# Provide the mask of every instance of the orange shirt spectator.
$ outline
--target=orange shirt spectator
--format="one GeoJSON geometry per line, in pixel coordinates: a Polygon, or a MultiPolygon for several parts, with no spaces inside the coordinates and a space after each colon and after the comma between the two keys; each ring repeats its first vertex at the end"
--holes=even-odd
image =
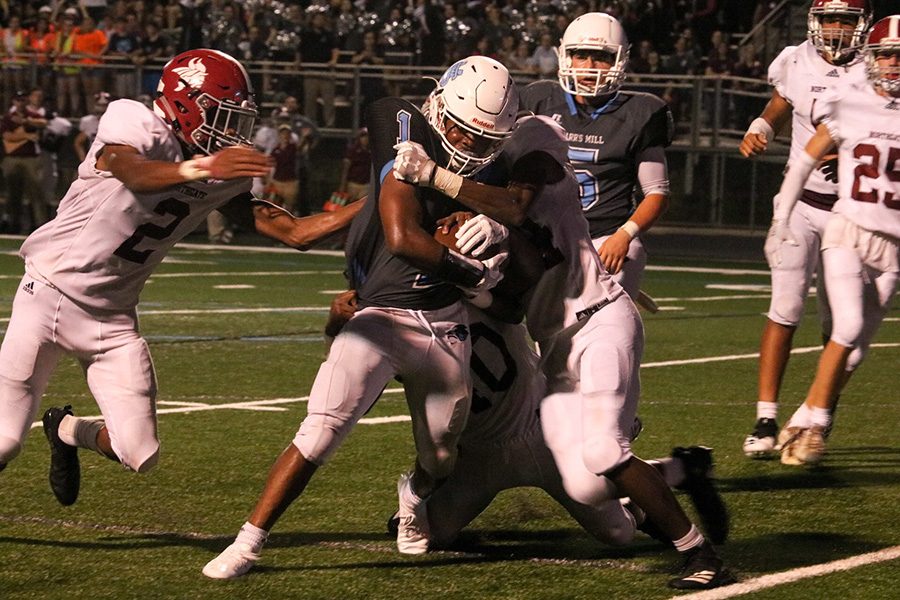
{"type": "Polygon", "coordinates": [[[89,17],[85,17],[82,26],[78,28],[75,38],[73,48],[73,54],[84,55],[79,59],[79,63],[86,64],[100,64],[100,57],[107,45],[107,36],[102,30],[96,29],[93,19],[89,17]]]}

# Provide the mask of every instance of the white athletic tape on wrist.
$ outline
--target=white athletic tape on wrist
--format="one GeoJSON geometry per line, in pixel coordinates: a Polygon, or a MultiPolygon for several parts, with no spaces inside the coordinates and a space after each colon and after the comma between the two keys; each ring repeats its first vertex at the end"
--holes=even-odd
{"type": "Polygon", "coordinates": [[[629,220],[618,229],[625,231],[629,236],[632,240],[640,231],[640,226],[632,220],[629,220]]]}
{"type": "Polygon", "coordinates": [[[178,174],[188,181],[192,181],[202,179],[208,179],[211,175],[211,171],[205,166],[209,163],[201,162],[203,159],[191,159],[179,163],[178,170],[178,174]]]}
{"type": "Polygon", "coordinates": [[[442,192],[451,198],[457,198],[463,181],[463,177],[459,175],[441,167],[436,167],[433,178],[432,187],[442,192]]]}
{"type": "Polygon", "coordinates": [[[746,134],[763,134],[769,143],[775,136],[775,132],[769,123],[763,117],[759,117],[752,121],[746,134]]]}

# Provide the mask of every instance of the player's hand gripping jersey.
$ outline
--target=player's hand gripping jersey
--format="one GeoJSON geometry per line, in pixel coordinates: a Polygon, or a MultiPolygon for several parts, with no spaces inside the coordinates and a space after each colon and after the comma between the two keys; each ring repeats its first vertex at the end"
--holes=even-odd
{"type": "Polygon", "coordinates": [[[96,169],[99,151],[106,145],[123,145],[133,147],[147,160],[179,162],[186,158],[171,128],[159,117],[141,103],[130,100],[119,100],[110,104],[100,121],[98,132],[85,160],[78,168],[78,177],[60,203],[56,218],[35,231],[23,244],[20,251],[29,274],[50,283],[76,302],[90,308],[109,310],[127,310],[136,306],[141,291],[147,279],[172,246],[203,223],[209,213],[238,195],[249,192],[251,183],[249,178],[226,181],[207,180],[184,183],[156,193],[134,193],[110,173],[96,169]]]}
{"type": "MultiPolygon", "coordinates": [[[[402,259],[391,254],[386,248],[378,201],[382,183],[386,177],[393,177],[392,169],[396,153],[394,146],[403,141],[419,142],[433,158],[443,156],[440,139],[417,108],[407,101],[396,98],[385,98],[374,103],[369,110],[368,123],[373,171],[366,205],[351,226],[346,247],[351,287],[356,288],[360,308],[374,306],[429,310],[445,307],[460,299],[461,293],[456,286],[420,271],[402,259]]],[[[437,220],[464,208],[437,190],[418,186],[415,192],[421,206],[423,230],[433,232],[437,227],[437,220]]]]}
{"type": "Polygon", "coordinates": [[[573,97],[565,92],[556,81],[539,81],[526,86],[521,95],[521,108],[550,117],[565,129],[568,146],[568,156],[575,170],[582,207],[590,225],[591,238],[596,238],[613,233],[627,220],[634,210],[634,194],[638,178],[639,154],[650,147],[666,147],[671,144],[674,131],[671,113],[665,103],[657,97],[649,94],[633,92],[617,92],[606,104],[592,113],[578,106],[573,97]]]}
{"type": "MultiPolygon", "coordinates": [[[[799,45],[786,47],[771,64],[768,71],[769,82],[783,98],[793,106],[790,160],[795,161],[814,134],[816,126],[813,117],[813,111],[823,100],[831,90],[842,90],[851,85],[867,82],[863,62],[858,60],[844,65],[833,65],[824,60],[808,40],[799,45]]],[[[827,210],[836,202],[837,186],[832,177],[828,178],[824,169],[820,168],[812,172],[803,189],[814,193],[805,193],[801,200],[827,210]]]]}
{"type": "Polygon", "coordinates": [[[552,245],[561,253],[563,260],[545,273],[535,287],[527,304],[526,321],[532,338],[541,342],[590,315],[591,311],[614,300],[625,292],[603,268],[591,242],[578,199],[578,185],[567,159],[568,147],[563,129],[549,117],[537,116],[521,119],[516,129],[505,145],[498,161],[508,172],[515,173],[514,165],[522,158],[534,152],[541,153],[561,167],[565,174],[558,182],[546,182],[528,210],[528,219],[550,231],[552,245]]]}

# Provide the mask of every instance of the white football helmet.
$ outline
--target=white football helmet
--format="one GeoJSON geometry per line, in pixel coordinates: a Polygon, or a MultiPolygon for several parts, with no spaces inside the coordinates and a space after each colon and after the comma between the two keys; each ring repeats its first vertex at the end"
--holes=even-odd
{"type": "Polygon", "coordinates": [[[561,87],[570,94],[591,97],[613,93],[619,89],[625,79],[629,48],[627,37],[621,24],[613,17],[605,13],[595,12],[582,15],[571,22],[565,31],[558,49],[558,76],[561,87]],[[610,69],[578,68],[572,67],[572,53],[577,50],[590,50],[607,52],[615,57],[610,69]]]}
{"type": "Polygon", "coordinates": [[[500,62],[484,56],[472,56],[457,62],[445,71],[423,107],[423,111],[433,129],[437,132],[449,157],[447,168],[463,176],[469,176],[483,168],[495,159],[507,137],[511,134],[516,122],[519,101],[516,87],[507,70],[500,62]],[[446,137],[446,127],[448,119],[463,130],[475,136],[476,144],[472,150],[458,149],[446,137]]]}
{"type": "Polygon", "coordinates": [[[835,62],[844,62],[851,58],[856,51],[862,46],[865,40],[865,35],[871,22],[872,12],[869,0],[813,0],[808,13],[808,24],[807,37],[820,54],[835,62]],[[822,22],[825,17],[837,17],[846,18],[854,22],[854,30],[840,32],[839,30],[825,29],[822,22]]]}
{"type": "Polygon", "coordinates": [[[891,66],[879,65],[876,59],[879,55],[892,53],[900,55],[900,15],[893,15],[882,19],[875,24],[868,36],[863,52],[868,79],[876,88],[880,88],[892,96],[900,96],[900,67],[896,64],[891,66]]]}

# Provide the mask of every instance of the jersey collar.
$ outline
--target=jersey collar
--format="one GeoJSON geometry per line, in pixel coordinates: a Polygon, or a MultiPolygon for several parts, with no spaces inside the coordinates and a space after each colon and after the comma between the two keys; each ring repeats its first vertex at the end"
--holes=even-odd
{"type": "MultiPolygon", "coordinates": [[[[617,91],[610,97],[608,101],[601,106],[597,108],[590,113],[590,117],[593,121],[602,114],[615,106],[615,102],[619,96],[619,92],[617,91]]],[[[571,115],[574,116],[578,115],[579,109],[573,95],[567,92],[565,94],[565,98],[571,115]]]]}

